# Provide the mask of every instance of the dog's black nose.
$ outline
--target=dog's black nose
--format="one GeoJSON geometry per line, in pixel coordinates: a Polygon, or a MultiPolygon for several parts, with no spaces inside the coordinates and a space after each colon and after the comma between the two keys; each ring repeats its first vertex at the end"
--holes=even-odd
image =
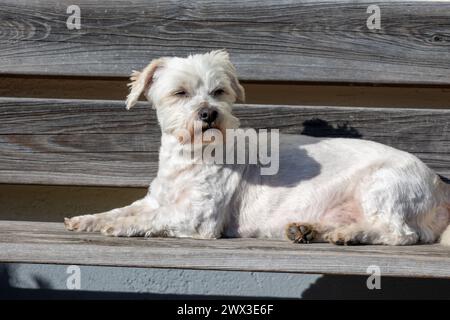
{"type": "Polygon", "coordinates": [[[217,110],[210,108],[206,107],[199,110],[198,115],[200,120],[210,124],[216,120],[218,115],[218,114],[217,110]]]}

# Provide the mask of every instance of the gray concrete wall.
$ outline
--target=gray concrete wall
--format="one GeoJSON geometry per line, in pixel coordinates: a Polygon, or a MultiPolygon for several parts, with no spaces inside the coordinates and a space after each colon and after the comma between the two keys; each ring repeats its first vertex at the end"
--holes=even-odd
{"type": "Polygon", "coordinates": [[[18,264],[2,264],[0,268],[0,298],[6,299],[25,298],[43,299],[48,298],[108,298],[129,299],[202,298],[279,298],[304,299],[450,299],[450,280],[435,279],[435,280],[381,277],[381,288],[370,290],[366,286],[367,277],[357,276],[336,276],[313,274],[300,274],[257,272],[238,272],[171,269],[158,269],[80,266],[80,289],[68,290],[67,280],[73,273],[67,273],[68,265],[18,264]]]}

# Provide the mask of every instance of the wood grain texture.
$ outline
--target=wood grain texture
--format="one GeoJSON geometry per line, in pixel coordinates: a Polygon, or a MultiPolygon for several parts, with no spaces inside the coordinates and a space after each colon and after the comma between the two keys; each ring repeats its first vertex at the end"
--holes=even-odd
{"type": "MultiPolygon", "coordinates": [[[[147,186],[156,173],[160,140],[160,131],[154,111],[145,103],[140,103],[130,111],[125,110],[122,101],[25,99],[13,98],[0,98],[0,183],[57,184],[70,185],[123,186],[147,186]]],[[[351,137],[378,141],[415,154],[441,175],[450,177],[450,110],[389,109],[293,106],[237,105],[234,112],[240,118],[243,127],[278,129],[284,133],[304,134],[323,137],[351,137]]]]}
{"type": "Polygon", "coordinates": [[[269,80],[428,84],[450,84],[450,3],[441,1],[376,1],[381,10],[381,30],[369,30],[366,26],[367,8],[373,1],[354,1],[270,0],[266,1],[248,0],[216,0],[212,1],[192,0],[169,1],[161,0],[117,0],[113,1],[79,0],[75,3],[81,7],[81,30],[68,30],[66,8],[74,2],[67,0],[0,0],[0,73],[15,74],[71,75],[92,76],[127,76],[132,69],[142,68],[154,57],[178,55],[182,56],[219,48],[227,48],[237,66],[240,78],[246,80],[269,80]]]}
{"type": "Polygon", "coordinates": [[[91,233],[76,233],[65,231],[62,223],[0,221],[0,262],[42,263],[142,267],[258,271],[366,275],[367,267],[371,265],[379,265],[382,276],[397,276],[443,278],[450,278],[450,248],[437,245],[423,245],[399,247],[387,246],[335,246],[328,244],[311,244],[307,245],[293,244],[287,241],[254,239],[229,239],[207,240],[161,238],[113,238],[91,233]]]}

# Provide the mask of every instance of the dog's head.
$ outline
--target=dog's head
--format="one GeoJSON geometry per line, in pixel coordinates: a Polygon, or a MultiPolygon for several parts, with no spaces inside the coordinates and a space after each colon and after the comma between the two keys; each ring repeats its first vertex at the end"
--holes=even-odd
{"type": "Polygon", "coordinates": [[[229,58],[228,53],[224,50],[218,50],[203,54],[192,55],[186,58],[168,57],[153,60],[149,65],[140,72],[134,71],[131,77],[130,90],[126,103],[128,109],[135,105],[139,97],[143,93],[156,109],[158,119],[163,133],[177,135],[180,129],[187,130],[193,137],[194,129],[200,125],[202,132],[212,128],[217,129],[225,133],[226,129],[239,127],[239,120],[232,113],[232,106],[234,102],[243,102],[245,98],[244,90],[237,78],[235,69],[229,58]]]}

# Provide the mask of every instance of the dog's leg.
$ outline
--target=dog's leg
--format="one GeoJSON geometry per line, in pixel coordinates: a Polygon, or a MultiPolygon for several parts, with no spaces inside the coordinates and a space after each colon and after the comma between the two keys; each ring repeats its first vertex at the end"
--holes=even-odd
{"type": "Polygon", "coordinates": [[[67,230],[74,231],[86,231],[91,232],[100,231],[105,225],[110,223],[122,217],[132,216],[144,211],[151,211],[152,209],[147,197],[140,200],[136,201],[130,205],[121,208],[117,208],[106,212],[96,214],[82,215],[70,218],[65,218],[64,223],[67,230]]]}
{"type": "MultiPolygon", "coordinates": [[[[102,225],[100,230],[102,234],[109,236],[124,237],[129,237],[146,236],[146,234],[154,230],[152,222],[153,218],[151,216],[144,214],[140,215],[134,216],[126,216],[111,220],[102,225]]],[[[160,236],[166,236],[164,230],[160,230],[160,236]]]]}
{"type": "Polygon", "coordinates": [[[390,226],[374,223],[375,224],[361,223],[355,223],[345,226],[324,226],[320,224],[292,223],[287,226],[286,233],[287,237],[295,243],[328,242],[338,245],[363,245],[374,244],[397,245],[408,245],[417,243],[418,239],[418,234],[404,224],[394,229],[390,226]]]}
{"type": "Polygon", "coordinates": [[[410,245],[418,243],[420,238],[419,233],[405,223],[400,222],[396,223],[394,221],[389,224],[382,223],[364,224],[357,224],[344,227],[338,228],[325,235],[326,239],[331,242],[339,245],[352,244],[358,244],[395,245],[410,245]]]}
{"type": "Polygon", "coordinates": [[[204,239],[212,239],[220,237],[222,228],[222,224],[212,215],[205,214],[208,210],[201,212],[193,211],[174,205],[173,206],[161,207],[149,213],[144,213],[131,216],[120,217],[105,224],[101,229],[101,233],[108,236],[129,237],[139,236],[152,237],[186,237],[204,239]]]}

